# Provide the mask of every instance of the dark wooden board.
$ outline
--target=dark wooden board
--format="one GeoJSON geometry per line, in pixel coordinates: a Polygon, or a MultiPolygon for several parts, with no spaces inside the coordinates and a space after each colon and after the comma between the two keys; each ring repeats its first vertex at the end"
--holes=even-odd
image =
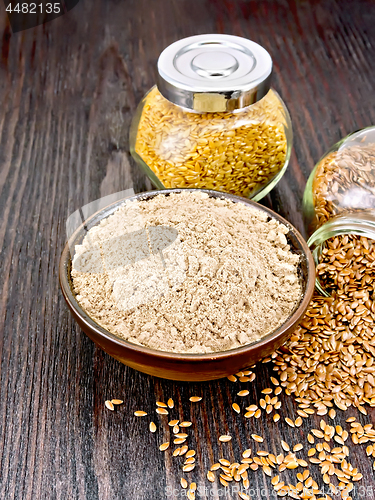
{"type": "MultiPolygon", "coordinates": [[[[154,401],[173,397],[176,402],[175,415],[193,420],[198,465],[191,476],[201,486],[211,486],[205,479],[206,468],[223,453],[231,459],[239,459],[239,452],[250,444],[250,432],[262,433],[267,439],[262,448],[275,452],[280,450],[280,439],[306,443],[307,428],[320,422],[316,416],[296,431],[283,424],[272,425],[270,417],[245,422],[230,409],[240,385],[225,380],[199,384],[177,383],[152,378],[125,367],[95,347],[73,322],[59,290],[57,271],[59,258],[66,239],[65,226],[67,216],[83,205],[102,196],[132,187],[136,192],[149,189],[150,184],[129,157],[128,128],[137,103],[155,81],[157,57],[163,48],[174,40],[194,34],[218,32],[245,36],[264,45],[272,54],[275,66],[274,85],[288,105],[294,125],[294,150],[286,176],[264,201],[302,230],[301,201],[306,177],[324,151],[345,134],[375,122],[375,3],[369,0],[324,1],[136,0],[82,0],[71,12],[45,25],[12,35],[1,2],[0,83],[0,277],[0,499],[158,500],[181,497],[179,461],[157,450],[164,436],[148,433],[148,419],[134,419],[133,410],[146,409],[157,422],[165,422],[154,414],[154,401]],[[126,401],[114,414],[104,407],[105,398],[121,398],[126,401]],[[226,431],[234,436],[231,443],[218,445],[217,436],[226,431]],[[195,406],[188,402],[189,395],[203,394],[203,401],[195,406]]],[[[352,499],[375,499],[373,465],[365,454],[364,445],[351,451],[351,463],[360,466],[364,479],[352,499]]],[[[247,385],[251,393],[247,401],[259,401],[261,389],[269,385],[270,365],[259,365],[255,382],[247,385]]],[[[253,498],[268,498],[272,491],[269,479],[259,472],[251,476],[252,487],[260,490],[253,498]]],[[[296,406],[292,398],[283,397],[282,417],[295,413],[296,406]]],[[[197,498],[234,498],[238,495],[214,490],[197,498]]],[[[335,419],[347,428],[346,417],[357,414],[351,410],[335,419]]],[[[358,419],[368,423],[375,417],[373,412],[358,419]]]]}

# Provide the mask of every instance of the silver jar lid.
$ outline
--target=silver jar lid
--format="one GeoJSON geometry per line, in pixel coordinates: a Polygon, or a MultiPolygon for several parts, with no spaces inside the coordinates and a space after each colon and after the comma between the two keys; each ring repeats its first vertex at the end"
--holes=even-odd
{"type": "Polygon", "coordinates": [[[158,61],[158,89],[165,98],[178,105],[199,112],[216,112],[231,111],[245,107],[258,101],[268,93],[272,70],[272,60],[270,54],[259,44],[244,38],[230,35],[207,34],[194,36],[182,39],[168,46],[161,54],[158,61]]]}

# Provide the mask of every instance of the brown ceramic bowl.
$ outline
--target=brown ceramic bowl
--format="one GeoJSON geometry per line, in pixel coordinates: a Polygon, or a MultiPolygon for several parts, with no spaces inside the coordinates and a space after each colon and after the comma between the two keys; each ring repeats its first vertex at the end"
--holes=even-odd
{"type": "MultiPolygon", "coordinates": [[[[211,197],[227,198],[237,203],[241,203],[258,209],[264,212],[270,217],[286,225],[290,229],[287,236],[288,242],[295,253],[301,254],[300,275],[303,291],[301,301],[287,320],[279,327],[260,340],[248,345],[227,351],[204,354],[180,354],[160,351],[130,343],[116,336],[100,326],[81,308],[75,297],[71,280],[71,257],[68,243],[65,247],[60,260],[59,275],[61,288],[65,299],[74,317],[82,329],[97,345],[114,358],[135,369],[148,374],[168,379],[187,381],[202,381],[222,378],[254,364],[272,353],[285,342],[301,320],[313,295],[315,280],[315,271],[314,262],[310,251],[306,243],[298,231],[287,221],[271,210],[250,200],[236,196],[215,191],[203,190],[211,197]]],[[[101,210],[89,218],[73,235],[70,241],[70,246],[80,244],[87,230],[99,223],[101,219],[108,217],[122,204],[123,200],[115,203],[101,210]]],[[[145,200],[150,199],[159,194],[167,195],[173,192],[180,192],[181,189],[168,189],[137,194],[130,199],[145,200]]]]}

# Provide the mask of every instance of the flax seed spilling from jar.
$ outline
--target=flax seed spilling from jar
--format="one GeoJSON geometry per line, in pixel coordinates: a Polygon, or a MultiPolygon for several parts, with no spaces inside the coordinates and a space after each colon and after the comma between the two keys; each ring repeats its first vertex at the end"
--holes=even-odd
{"type": "Polygon", "coordinates": [[[365,403],[375,407],[375,242],[364,237],[353,235],[342,235],[328,240],[320,258],[320,263],[317,267],[317,274],[325,289],[332,294],[327,298],[316,295],[299,327],[293,334],[288,343],[279,350],[274,360],[275,366],[286,389],[309,405],[314,406],[321,415],[326,414],[333,405],[344,410],[353,405],[366,415],[365,403]]]}
{"type": "Polygon", "coordinates": [[[189,112],[167,100],[154,87],[147,96],[140,121],[136,141],[135,150],[166,188],[201,188],[218,190],[247,197],[251,197],[269,182],[273,180],[284,167],[287,153],[286,125],[285,114],[280,100],[271,89],[261,101],[234,113],[203,113],[189,112]]]}

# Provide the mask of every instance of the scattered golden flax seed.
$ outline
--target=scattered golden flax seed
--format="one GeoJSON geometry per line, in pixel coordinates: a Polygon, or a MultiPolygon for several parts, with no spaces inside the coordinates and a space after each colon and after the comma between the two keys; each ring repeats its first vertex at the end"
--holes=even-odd
{"type": "Polygon", "coordinates": [[[297,410],[297,414],[301,417],[306,418],[308,418],[308,414],[303,410],[297,410]]]}
{"type": "Polygon", "coordinates": [[[149,425],[149,428],[150,432],[155,433],[157,429],[156,425],[152,420],[149,425]]]}
{"type": "Polygon", "coordinates": [[[320,439],[324,438],[324,433],[321,431],[317,429],[311,429],[311,433],[316,437],[320,439]]]}
{"type": "Polygon", "coordinates": [[[336,415],[336,411],[334,409],[330,409],[332,410],[329,410],[328,414],[329,416],[332,420],[335,419],[336,415]]]}
{"type": "Polygon", "coordinates": [[[232,464],[226,459],[219,459],[219,463],[224,466],[228,467],[232,464]]]}
{"type": "Polygon", "coordinates": [[[255,364],[251,366],[250,369],[245,370],[244,373],[246,375],[250,375],[254,372],[251,370],[254,370],[256,366],[255,364]]]}
{"type": "Polygon", "coordinates": [[[189,427],[192,425],[192,422],[188,421],[184,421],[180,423],[179,426],[184,428],[189,427]]]}
{"type": "Polygon", "coordinates": [[[272,472],[271,467],[264,465],[263,467],[263,471],[266,475],[271,476],[272,476],[272,472]]]}
{"type": "Polygon", "coordinates": [[[243,397],[249,395],[249,391],[247,390],[242,390],[238,392],[237,395],[243,397]]]}
{"type": "Polygon", "coordinates": [[[241,411],[239,405],[237,403],[233,403],[232,406],[233,410],[237,413],[241,413],[239,412],[241,411]]]}
{"type": "Polygon", "coordinates": [[[295,427],[295,424],[293,420],[288,417],[286,417],[285,420],[288,425],[292,427],[295,427]]]}
{"type": "Polygon", "coordinates": [[[196,483],[194,482],[192,482],[189,487],[190,490],[192,491],[196,491],[197,487],[196,483]]]}
{"type": "Polygon", "coordinates": [[[180,438],[184,439],[188,437],[188,434],[184,433],[176,433],[175,436],[175,438],[180,438]]]}
{"type": "Polygon", "coordinates": [[[123,404],[123,400],[117,399],[112,399],[111,401],[113,405],[119,405],[123,404]]]}
{"type": "Polygon", "coordinates": [[[168,449],[170,444],[169,442],[166,442],[164,443],[159,446],[159,450],[162,451],[164,451],[168,449]]]}
{"type": "Polygon", "coordinates": [[[176,420],[172,420],[168,422],[168,425],[172,427],[173,427],[179,424],[179,420],[175,419],[176,420]]]}
{"type": "Polygon", "coordinates": [[[276,424],[280,419],[280,415],[277,413],[273,415],[273,420],[276,424]]]}
{"type": "Polygon", "coordinates": [[[281,443],[281,447],[282,445],[283,450],[288,452],[290,451],[290,447],[286,442],[282,440],[281,443]]]}
{"type": "Polygon", "coordinates": [[[210,482],[214,482],[215,480],[215,476],[214,474],[210,469],[207,473],[207,478],[210,482]]]}
{"type": "Polygon", "coordinates": [[[202,400],[202,397],[197,396],[193,396],[188,399],[192,402],[198,402],[202,400]]]}
{"type": "Polygon", "coordinates": [[[231,436],[227,435],[222,435],[219,437],[219,441],[224,442],[229,442],[232,438],[231,436]]]}
{"type": "Polygon", "coordinates": [[[233,481],[233,477],[230,475],[228,474],[231,474],[230,470],[228,473],[220,474],[220,477],[227,482],[229,482],[233,481]]]}
{"type": "Polygon", "coordinates": [[[169,398],[167,402],[167,404],[170,409],[174,408],[174,403],[173,399],[169,398]]]}
{"type": "Polygon", "coordinates": [[[167,408],[167,404],[166,404],[163,402],[157,401],[156,404],[156,406],[160,407],[167,408]]]}
{"type": "Polygon", "coordinates": [[[113,403],[109,400],[106,400],[105,402],[105,406],[108,407],[106,408],[112,411],[114,411],[114,407],[113,403]]]}
{"type": "MultiPolygon", "coordinates": [[[[317,444],[315,448],[310,448],[307,452],[310,462],[319,465],[323,477],[323,481],[330,486],[332,474],[338,478],[340,490],[345,493],[343,499],[349,500],[349,493],[353,487],[351,482],[362,480],[362,474],[345,460],[349,455],[349,449],[343,444],[350,434],[339,426],[334,427],[321,420],[319,425],[320,429],[312,429],[306,437],[310,444],[314,444],[314,436],[325,441],[317,444]],[[342,446],[331,449],[328,443],[332,438],[339,438],[342,442],[342,446]]],[[[287,453],[287,457],[281,454],[276,457],[268,452],[259,450],[254,458],[250,458],[251,454],[251,449],[243,451],[241,463],[231,463],[225,459],[219,459],[220,464],[214,464],[207,473],[207,479],[213,483],[215,479],[213,472],[221,467],[220,481],[222,485],[227,485],[232,481],[238,482],[242,480],[244,489],[250,486],[247,469],[255,471],[260,467],[266,475],[272,476],[272,468],[278,467],[280,472],[301,467],[308,468],[308,464],[305,460],[297,459],[295,453],[303,449],[303,445],[299,443],[293,447],[293,454],[290,450],[290,446],[282,440],[282,447],[287,453]]],[[[318,487],[309,476],[309,471],[305,470],[303,474],[297,475],[299,482],[296,487],[292,485],[287,486],[280,482],[279,475],[272,479],[272,483],[277,493],[281,492],[281,497],[288,493],[291,498],[303,498],[301,489],[298,489],[301,482],[303,488],[311,488],[314,494],[318,494],[318,487]]],[[[369,441],[375,441],[375,431],[371,423],[363,426],[353,418],[348,420],[352,427],[351,432],[353,442],[359,444],[369,441]]],[[[186,455],[182,470],[187,473],[195,468],[195,450],[188,450],[188,445],[184,446],[173,451],[173,456],[186,455]]],[[[179,440],[185,441],[188,434],[180,433],[175,433],[175,444],[181,444],[179,440]]],[[[266,405],[273,405],[278,400],[266,393],[265,400],[266,405]]],[[[309,410],[308,401],[299,397],[301,411],[309,410]]],[[[218,440],[222,442],[230,442],[231,436],[227,435],[221,435],[218,440]]],[[[254,440],[261,443],[265,440],[260,435],[250,434],[254,440]]],[[[375,450],[368,446],[366,450],[367,455],[375,457],[375,450]]],[[[178,424],[179,420],[173,420],[168,423],[175,429],[178,424]]],[[[160,450],[165,451],[169,446],[169,442],[160,445],[160,450]]],[[[190,427],[192,422],[181,422],[180,427],[190,427]]],[[[149,430],[155,433],[156,425],[151,421],[149,430]],[[151,430],[152,424],[155,430],[151,430]]],[[[328,406],[327,414],[331,418],[334,410],[328,406]]],[[[260,411],[255,405],[246,408],[253,410],[260,411]]],[[[276,423],[280,417],[276,413],[273,418],[276,423]]],[[[300,425],[298,420],[290,420],[296,426],[300,425]]],[[[235,402],[232,407],[239,410],[239,406],[235,402]]],[[[140,416],[146,415],[146,412],[137,412],[140,416]]],[[[202,400],[201,396],[191,398],[202,400]]],[[[195,489],[189,489],[193,494],[195,489]]],[[[161,411],[164,407],[158,407],[161,411]]],[[[290,425],[286,417],[286,422],[290,425]]]]}
{"type": "Polygon", "coordinates": [[[237,474],[241,475],[245,473],[245,472],[249,467],[250,466],[246,463],[242,463],[242,464],[238,466],[237,470],[237,474]]]}
{"type": "Polygon", "coordinates": [[[173,440],[174,444],[183,444],[186,440],[186,438],[177,438],[173,440]]]}
{"type": "Polygon", "coordinates": [[[239,497],[243,500],[250,500],[250,496],[247,494],[243,492],[239,491],[238,493],[239,497]]]}
{"type": "Polygon", "coordinates": [[[310,434],[308,434],[307,437],[307,439],[310,444],[314,444],[315,442],[314,437],[310,434]]]}
{"type": "Polygon", "coordinates": [[[159,414],[163,415],[167,415],[169,414],[168,410],[167,410],[164,408],[158,408],[160,407],[156,408],[156,412],[159,414]]]}
{"type": "Polygon", "coordinates": [[[186,489],[188,487],[188,483],[185,478],[182,477],[180,481],[182,488],[186,489]]]}
{"type": "Polygon", "coordinates": [[[298,417],[295,421],[294,423],[295,427],[299,427],[301,426],[303,422],[301,417],[298,417]]]}
{"type": "Polygon", "coordinates": [[[192,490],[188,490],[187,495],[188,500],[195,500],[195,492],[192,490]]]}
{"type": "Polygon", "coordinates": [[[228,486],[228,482],[226,481],[221,477],[220,478],[220,482],[223,486],[227,487],[228,486]]]}
{"type": "Polygon", "coordinates": [[[236,382],[237,380],[237,378],[233,375],[231,375],[227,377],[228,380],[232,382],[236,382]]]}
{"type": "Polygon", "coordinates": [[[138,410],[134,412],[134,415],[137,417],[142,417],[147,415],[147,412],[140,410],[138,410]]]}
{"type": "MultiPolygon", "coordinates": [[[[268,396],[273,393],[273,389],[271,388],[266,388],[262,390],[261,393],[268,396]]],[[[267,397],[266,400],[267,402],[267,397]]]]}
{"type": "Polygon", "coordinates": [[[280,482],[280,476],[278,475],[276,476],[274,476],[271,481],[271,484],[274,486],[280,482]]]}
{"type": "Polygon", "coordinates": [[[195,468],[195,464],[187,464],[189,465],[184,465],[182,468],[183,471],[186,472],[190,472],[195,468]]]}
{"type": "Polygon", "coordinates": [[[296,460],[292,460],[286,464],[286,468],[289,469],[296,469],[299,465],[299,464],[296,460]]]}

